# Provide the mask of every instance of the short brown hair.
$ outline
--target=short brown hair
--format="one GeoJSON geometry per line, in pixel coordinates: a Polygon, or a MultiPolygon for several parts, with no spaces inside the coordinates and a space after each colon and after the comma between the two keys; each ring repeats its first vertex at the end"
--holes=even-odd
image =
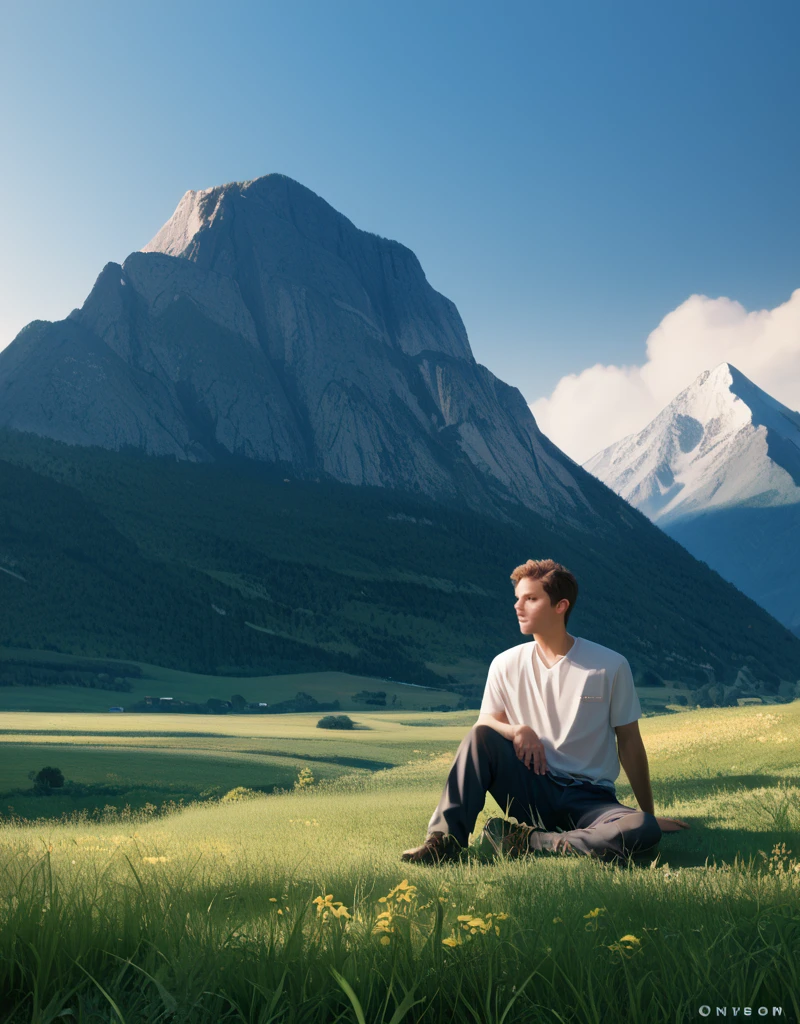
{"type": "Polygon", "coordinates": [[[569,601],[569,606],[564,616],[565,627],[574,607],[578,594],[578,585],[575,576],[562,565],[551,559],[530,560],[514,569],[510,577],[515,586],[523,577],[541,581],[544,590],[550,599],[551,606],[556,605],[560,600],[565,599],[569,601]]]}

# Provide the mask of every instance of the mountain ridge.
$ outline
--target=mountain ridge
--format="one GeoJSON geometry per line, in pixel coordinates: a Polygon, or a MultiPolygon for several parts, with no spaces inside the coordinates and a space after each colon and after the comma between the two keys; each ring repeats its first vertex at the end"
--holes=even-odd
{"type": "Polygon", "coordinates": [[[521,394],[475,361],[456,305],[431,288],[415,255],[403,245],[363,232],[311,191],[282,175],[186,193],[169,221],[141,251],[104,267],[83,306],[62,322],[30,324],[0,356],[0,425],[64,441],[200,461],[230,454],[270,462],[286,462],[304,478],[322,476],[348,483],[401,487],[450,500],[461,499],[477,510],[489,506],[503,519],[515,503],[575,521],[592,512],[580,485],[581,470],[541,434],[521,394]]]}

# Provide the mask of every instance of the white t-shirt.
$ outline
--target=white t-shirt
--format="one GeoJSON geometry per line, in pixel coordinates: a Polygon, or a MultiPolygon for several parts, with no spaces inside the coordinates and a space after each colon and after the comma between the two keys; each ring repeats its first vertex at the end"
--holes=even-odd
{"type": "Polygon", "coordinates": [[[501,653],[491,663],[480,711],[483,715],[504,712],[510,724],[527,724],[537,733],[544,747],[548,772],[565,780],[587,780],[615,791],[614,783],[620,771],[614,728],[641,718],[641,708],[628,661],[618,653],[585,639],[576,638],[570,651],[548,668],[541,657],[536,642],[526,642],[501,653]]]}

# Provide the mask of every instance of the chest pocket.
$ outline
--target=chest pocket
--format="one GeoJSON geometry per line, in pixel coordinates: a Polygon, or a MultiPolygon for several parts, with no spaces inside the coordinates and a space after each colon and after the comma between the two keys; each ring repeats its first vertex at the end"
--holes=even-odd
{"type": "Polygon", "coordinates": [[[588,705],[597,707],[607,703],[608,696],[606,675],[604,671],[600,670],[589,674],[585,680],[581,692],[579,702],[581,707],[588,705]]]}

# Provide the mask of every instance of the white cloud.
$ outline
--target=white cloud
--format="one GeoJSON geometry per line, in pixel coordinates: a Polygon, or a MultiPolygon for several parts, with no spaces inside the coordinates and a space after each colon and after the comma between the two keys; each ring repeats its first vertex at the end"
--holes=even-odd
{"type": "Polygon", "coordinates": [[[796,289],[787,302],[771,310],[747,311],[741,304],[724,297],[715,299],[695,294],[669,313],[647,339],[647,360],[640,366],[596,365],[561,379],[550,396],[536,400],[530,407],[544,433],[580,464],[612,443],[645,427],[672,399],[706,369],[711,369],[723,362],[731,363],[768,393],[792,409],[800,409],[800,289],[796,289]]]}

